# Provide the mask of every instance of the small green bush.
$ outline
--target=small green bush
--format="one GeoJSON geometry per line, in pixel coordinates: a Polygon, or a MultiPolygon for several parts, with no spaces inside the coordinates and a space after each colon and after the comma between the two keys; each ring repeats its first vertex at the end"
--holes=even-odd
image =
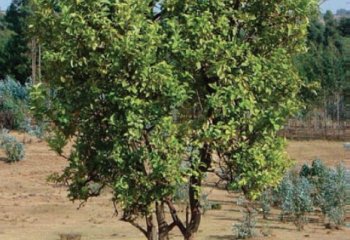
{"type": "Polygon", "coordinates": [[[213,210],[221,210],[222,209],[222,205],[219,203],[211,203],[210,205],[212,206],[210,208],[213,210]]]}
{"type": "Polygon", "coordinates": [[[9,135],[8,132],[9,131],[3,130],[0,135],[0,144],[1,148],[3,148],[7,156],[7,161],[10,162],[14,162],[19,161],[24,159],[25,154],[24,145],[18,141],[15,137],[9,135]]]}

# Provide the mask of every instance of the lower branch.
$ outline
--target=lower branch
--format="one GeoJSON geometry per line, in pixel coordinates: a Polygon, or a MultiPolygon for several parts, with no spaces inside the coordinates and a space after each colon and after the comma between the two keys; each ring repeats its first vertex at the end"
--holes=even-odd
{"type": "Polygon", "coordinates": [[[148,234],[147,230],[142,227],[141,225],[136,222],[136,218],[132,218],[127,216],[128,215],[124,215],[122,219],[121,220],[125,222],[128,222],[129,223],[140,231],[148,238],[148,234]]]}
{"type": "Polygon", "coordinates": [[[171,215],[172,218],[174,222],[172,223],[175,224],[180,229],[181,233],[185,236],[187,234],[187,230],[183,223],[182,222],[179,218],[177,214],[176,208],[175,207],[171,200],[172,199],[166,199],[166,201],[165,201],[169,208],[171,215]]]}

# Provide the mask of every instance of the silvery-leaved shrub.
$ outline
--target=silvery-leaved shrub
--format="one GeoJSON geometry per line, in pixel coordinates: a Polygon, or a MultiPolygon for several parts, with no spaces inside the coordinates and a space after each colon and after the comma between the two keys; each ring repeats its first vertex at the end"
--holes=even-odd
{"type": "Polygon", "coordinates": [[[344,166],[339,165],[334,169],[329,169],[327,176],[324,181],[321,187],[320,197],[322,205],[320,206],[328,221],[325,225],[330,225],[334,226],[339,227],[344,224],[345,218],[345,209],[347,196],[346,187],[346,181],[345,174],[346,172],[344,166]]]}
{"type": "MultiPolygon", "coordinates": [[[[185,183],[183,184],[181,184],[177,185],[176,190],[175,188],[174,201],[175,203],[180,205],[187,206],[189,205],[188,198],[188,191],[189,185],[185,183]]],[[[221,206],[220,204],[211,202],[208,197],[208,194],[201,192],[200,194],[201,208],[204,215],[208,210],[221,208],[221,206]]]]}
{"type": "Polygon", "coordinates": [[[8,128],[15,129],[19,128],[25,118],[26,112],[28,112],[28,86],[23,86],[18,82],[8,77],[7,79],[0,81],[0,120],[1,118],[0,124],[4,127],[8,128]]]}
{"type": "Polygon", "coordinates": [[[339,227],[344,224],[345,212],[345,208],[347,196],[346,187],[346,170],[342,164],[338,165],[335,169],[325,166],[321,160],[315,160],[310,167],[306,165],[303,166],[300,172],[300,176],[306,177],[313,186],[313,191],[312,195],[314,206],[320,208],[325,218],[326,222],[325,221],[326,226],[332,226],[339,227]]]}
{"type": "Polygon", "coordinates": [[[25,118],[20,127],[23,130],[30,135],[35,137],[41,140],[45,138],[47,131],[46,132],[47,126],[47,124],[43,122],[34,122],[32,118],[28,117],[26,118],[25,118]]]}
{"type": "Polygon", "coordinates": [[[266,189],[261,195],[259,201],[261,208],[261,209],[263,216],[264,219],[267,219],[269,214],[271,210],[271,204],[272,206],[274,196],[273,195],[273,190],[271,189],[266,189]]]}
{"type": "Polygon", "coordinates": [[[281,199],[282,216],[289,216],[294,222],[299,230],[303,229],[304,225],[307,221],[307,213],[313,211],[313,203],[311,194],[313,188],[307,178],[298,176],[298,175],[292,173],[288,173],[284,178],[279,188],[279,192],[281,199]]]}
{"type": "Polygon", "coordinates": [[[233,225],[233,229],[236,239],[246,239],[251,238],[257,235],[256,230],[256,212],[253,210],[249,211],[245,210],[247,211],[244,211],[244,217],[242,222],[233,225]]]}
{"type": "Polygon", "coordinates": [[[2,130],[0,134],[0,146],[5,152],[7,156],[7,161],[10,162],[14,162],[19,161],[24,159],[25,153],[24,145],[20,142],[14,137],[10,135],[9,135],[7,130],[2,130]]]}

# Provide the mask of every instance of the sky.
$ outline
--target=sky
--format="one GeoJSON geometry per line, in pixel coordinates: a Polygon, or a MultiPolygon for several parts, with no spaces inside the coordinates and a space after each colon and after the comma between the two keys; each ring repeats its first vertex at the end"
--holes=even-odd
{"type": "Polygon", "coordinates": [[[13,0],[0,0],[0,9],[2,10],[6,10],[8,6],[9,6],[12,1],[13,0]]]}
{"type": "Polygon", "coordinates": [[[343,9],[350,10],[350,0],[327,0],[323,5],[322,3],[321,8],[323,12],[327,10],[333,10],[331,11],[336,12],[336,10],[343,8],[343,9]]]}
{"type": "MultiPolygon", "coordinates": [[[[329,0],[321,6],[322,10],[322,11],[331,10],[335,12],[338,9],[343,8],[349,10],[350,10],[350,0],[329,0]]],[[[0,9],[5,11],[10,4],[12,0],[0,0],[0,9]]]]}

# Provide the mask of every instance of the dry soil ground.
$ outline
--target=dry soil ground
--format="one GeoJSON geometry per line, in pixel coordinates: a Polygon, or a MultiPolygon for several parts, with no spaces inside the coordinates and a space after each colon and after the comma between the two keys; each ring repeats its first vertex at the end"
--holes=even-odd
{"type": "MultiPolygon", "coordinates": [[[[61,171],[66,164],[65,160],[58,157],[50,151],[45,143],[34,140],[26,145],[26,159],[16,164],[10,164],[0,161],[0,240],[60,240],[60,234],[73,233],[78,233],[82,235],[82,240],[134,240],[143,239],[142,235],[128,224],[120,221],[115,217],[109,194],[105,193],[102,197],[89,201],[86,206],[77,211],[79,203],[73,203],[67,200],[65,188],[52,185],[46,181],[47,176],[54,172],[61,171]]],[[[232,239],[232,225],[238,222],[241,217],[240,209],[233,205],[235,197],[228,194],[224,191],[215,189],[206,189],[209,194],[210,200],[222,203],[222,210],[213,210],[206,212],[197,237],[198,240],[206,239],[221,240],[232,239]]],[[[272,236],[258,239],[276,239],[287,240],[310,239],[316,240],[329,239],[345,240],[350,238],[350,230],[346,229],[335,231],[326,230],[320,223],[309,223],[304,232],[298,232],[292,224],[280,223],[276,213],[267,223],[259,219],[258,230],[271,229],[272,236]]],[[[350,159],[350,152],[345,151],[341,142],[309,141],[311,142],[289,142],[288,151],[292,157],[299,162],[310,161],[317,157],[321,158],[331,165],[345,159],[350,159]]],[[[171,239],[182,239],[176,230],[172,235],[171,239]]],[[[22,139],[23,135],[15,134],[18,139],[22,139]]],[[[0,152],[0,159],[4,159],[5,155],[0,152]]],[[[346,160],[345,163],[350,166],[346,160]]]]}

